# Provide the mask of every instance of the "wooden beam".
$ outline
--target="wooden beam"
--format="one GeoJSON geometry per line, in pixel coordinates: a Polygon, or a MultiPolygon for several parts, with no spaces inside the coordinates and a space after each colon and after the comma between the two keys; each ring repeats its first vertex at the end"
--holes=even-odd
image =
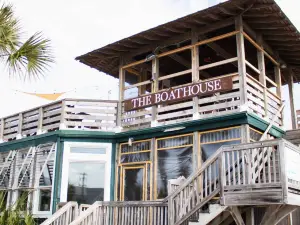
{"type": "MultiPolygon", "coordinates": [[[[162,48],[166,46],[169,46],[175,43],[185,40],[189,40],[191,38],[191,34],[192,33],[188,32],[187,33],[181,34],[171,37],[168,39],[164,41],[157,41],[143,47],[139,48],[135,50],[131,50],[129,53],[123,54],[127,57],[131,58],[134,56],[144,53],[152,51],[158,47],[161,46],[162,48]]],[[[195,31],[198,35],[203,34],[225,27],[232,25],[234,23],[234,19],[232,18],[228,18],[230,19],[220,21],[213,24],[209,24],[205,26],[197,28],[195,31]]]]}
{"type": "Polygon", "coordinates": [[[240,80],[240,85],[241,101],[241,105],[242,105],[246,104],[247,100],[247,96],[246,87],[247,87],[246,80],[246,68],[245,49],[244,42],[243,27],[243,23],[241,15],[236,18],[235,24],[236,30],[240,32],[237,34],[236,35],[237,50],[238,64],[238,69],[240,80]]]}
{"type": "Polygon", "coordinates": [[[294,80],[293,73],[292,69],[289,69],[288,84],[289,93],[290,105],[291,115],[292,129],[296,129],[298,128],[297,124],[297,120],[295,108],[294,99],[294,80]]]}
{"type": "Polygon", "coordinates": [[[289,205],[284,205],[275,213],[277,214],[273,214],[265,223],[261,223],[261,225],[275,225],[277,224],[284,218],[297,209],[297,206],[289,205]]]}
{"type": "Polygon", "coordinates": [[[122,111],[123,111],[122,106],[122,102],[124,99],[125,80],[125,69],[122,68],[124,61],[122,57],[120,60],[119,73],[119,101],[118,108],[117,123],[117,127],[118,125],[121,129],[121,125],[122,111]]]}
{"type": "Polygon", "coordinates": [[[281,205],[272,205],[270,206],[269,206],[264,214],[264,215],[260,224],[260,225],[264,225],[268,223],[268,222],[271,218],[272,216],[273,218],[281,207],[281,205]]]}
{"type": "Polygon", "coordinates": [[[245,225],[245,224],[242,217],[240,212],[238,208],[239,207],[233,206],[235,207],[230,207],[230,212],[236,224],[237,225],[245,225]]]}
{"type": "Polygon", "coordinates": [[[247,211],[246,212],[246,225],[255,225],[254,210],[253,206],[252,208],[251,208],[247,211]]]}
{"type": "MultiPolygon", "coordinates": [[[[159,80],[158,82],[159,74],[159,58],[155,57],[152,61],[152,91],[150,92],[154,93],[158,92],[159,88],[159,80]]],[[[157,124],[157,105],[153,105],[155,106],[152,106],[152,115],[151,126],[156,126],[157,124]]]]}
{"type": "Polygon", "coordinates": [[[263,48],[262,43],[262,37],[263,36],[259,35],[257,37],[258,44],[260,45],[261,49],[257,49],[257,54],[258,66],[259,72],[260,70],[259,79],[260,83],[262,84],[264,88],[263,92],[264,104],[264,110],[265,114],[264,116],[267,120],[268,116],[268,102],[267,93],[266,76],[265,61],[263,48]]]}
{"type": "MultiPolygon", "coordinates": [[[[275,81],[277,85],[276,89],[276,93],[278,97],[279,97],[281,101],[281,106],[282,104],[282,83],[281,70],[279,66],[274,66],[275,81]]],[[[282,122],[284,126],[284,111],[282,111],[281,116],[282,122]]]]}
{"type": "MultiPolygon", "coordinates": [[[[199,76],[199,48],[198,46],[194,46],[191,51],[192,67],[192,82],[196,82],[199,81],[200,77],[199,76]]],[[[195,97],[193,97],[193,119],[199,119],[199,97],[197,96],[195,97]]],[[[198,41],[198,36],[196,32],[192,31],[192,37],[191,35],[192,45],[195,45],[198,41]]]]}

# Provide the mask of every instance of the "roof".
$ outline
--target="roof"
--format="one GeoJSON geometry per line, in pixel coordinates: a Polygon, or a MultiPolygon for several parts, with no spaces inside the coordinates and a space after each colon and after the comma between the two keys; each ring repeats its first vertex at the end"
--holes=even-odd
{"type": "Polygon", "coordinates": [[[177,36],[181,36],[185,34],[189,34],[192,28],[203,29],[209,28],[211,24],[221,22],[234,17],[242,13],[244,21],[254,30],[262,34],[264,39],[272,49],[276,51],[281,59],[291,67],[295,73],[295,81],[300,81],[300,35],[297,29],[291,22],[274,0],[230,0],[228,1],[197,12],[167,23],[139,33],[80,56],[76,57],[76,60],[100,71],[108,74],[117,78],[119,73],[119,64],[120,58],[123,54],[136,52],[140,50],[152,51],[166,40],[172,39],[177,36]]]}

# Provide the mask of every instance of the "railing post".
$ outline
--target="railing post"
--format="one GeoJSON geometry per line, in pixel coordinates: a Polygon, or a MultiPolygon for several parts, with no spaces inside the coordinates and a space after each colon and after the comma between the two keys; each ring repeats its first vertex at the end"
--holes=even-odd
{"type": "Polygon", "coordinates": [[[124,95],[125,81],[125,69],[122,68],[124,64],[124,59],[122,58],[120,58],[119,73],[119,100],[117,110],[117,126],[119,131],[123,130],[122,129],[122,109],[122,103],[124,99],[124,95]]]}
{"type": "Polygon", "coordinates": [[[174,208],[173,205],[173,197],[170,197],[168,201],[168,225],[173,225],[174,223],[173,208],[174,208]]]}
{"type": "Polygon", "coordinates": [[[282,140],[280,140],[278,144],[279,154],[280,164],[279,162],[280,168],[280,174],[282,186],[283,196],[283,202],[286,203],[287,203],[288,187],[288,182],[286,166],[286,157],[285,146],[285,142],[282,140]]]}
{"type": "Polygon", "coordinates": [[[4,140],[4,132],[5,122],[4,118],[1,119],[0,134],[0,142],[1,144],[4,140]]]}
{"type": "Polygon", "coordinates": [[[38,119],[37,134],[42,134],[43,132],[43,107],[41,107],[39,108],[38,119]]]}
{"type": "Polygon", "coordinates": [[[23,114],[21,113],[19,113],[18,122],[18,128],[17,135],[16,139],[21,139],[22,137],[22,133],[23,119],[23,114]]]}
{"type": "Polygon", "coordinates": [[[223,205],[225,204],[224,195],[224,187],[226,183],[225,165],[224,162],[224,153],[222,152],[221,151],[218,158],[219,170],[219,178],[220,184],[219,182],[220,192],[220,204],[223,205]]]}
{"type": "Polygon", "coordinates": [[[59,129],[61,129],[59,130],[66,129],[65,120],[65,115],[66,111],[65,113],[66,105],[65,100],[62,101],[61,116],[59,129]]]}

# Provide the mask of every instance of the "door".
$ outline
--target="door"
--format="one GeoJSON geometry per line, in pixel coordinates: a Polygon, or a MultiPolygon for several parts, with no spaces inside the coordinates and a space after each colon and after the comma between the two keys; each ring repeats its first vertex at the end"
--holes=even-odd
{"type": "Polygon", "coordinates": [[[146,165],[142,165],[138,166],[123,166],[122,169],[122,173],[121,194],[121,201],[141,201],[146,199],[147,191],[147,186],[146,169],[146,165]]]}

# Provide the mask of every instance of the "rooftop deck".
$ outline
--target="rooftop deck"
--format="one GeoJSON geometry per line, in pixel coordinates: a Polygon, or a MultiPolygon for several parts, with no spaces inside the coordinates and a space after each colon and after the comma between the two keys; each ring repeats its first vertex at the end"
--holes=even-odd
{"type": "Polygon", "coordinates": [[[122,112],[121,119],[118,121],[118,101],[100,100],[72,99],[67,99],[58,101],[2,118],[0,122],[0,140],[4,142],[53,131],[61,129],[74,130],[83,130],[110,131],[117,132],[144,128],[170,124],[197,119],[202,119],[217,116],[227,115],[233,113],[244,111],[252,112],[262,118],[269,121],[275,118],[275,126],[282,127],[282,114],[275,114],[281,106],[281,100],[273,93],[266,88],[267,104],[264,103],[264,87],[249,75],[247,77],[247,105],[242,105],[240,99],[239,79],[238,74],[226,75],[232,77],[233,83],[233,88],[230,92],[218,93],[209,96],[198,98],[198,105],[193,106],[193,99],[178,103],[168,104],[162,104],[158,106],[155,117],[157,118],[156,123],[153,122],[153,112],[151,107],[139,110],[127,112],[122,112]],[[199,108],[199,114],[195,115],[193,112],[194,107],[199,108]]]}

